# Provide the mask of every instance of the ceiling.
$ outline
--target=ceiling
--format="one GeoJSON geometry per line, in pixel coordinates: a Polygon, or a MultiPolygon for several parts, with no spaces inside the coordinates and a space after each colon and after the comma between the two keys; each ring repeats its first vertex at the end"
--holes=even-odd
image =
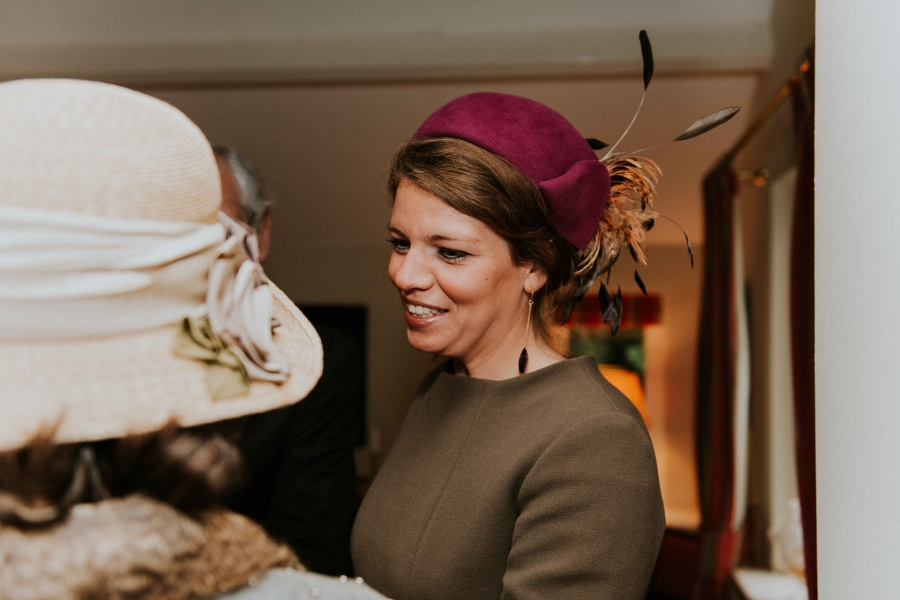
{"type": "Polygon", "coordinates": [[[512,0],[438,2],[434,0],[98,0],[0,0],[0,80],[26,76],[74,76],[137,84],[215,83],[257,81],[331,81],[589,74],[635,72],[640,66],[636,32],[647,28],[653,40],[659,72],[747,71],[765,69],[771,57],[770,15],[772,0],[512,0]]]}
{"type": "Polygon", "coordinates": [[[282,39],[306,36],[333,36],[419,32],[466,32],[527,31],[590,28],[627,29],[677,26],[704,28],[730,25],[767,24],[772,0],[555,0],[456,0],[452,3],[423,0],[332,0],[328,2],[285,0],[80,0],[26,0],[0,3],[0,38],[5,43],[160,42],[247,39],[282,39]]]}

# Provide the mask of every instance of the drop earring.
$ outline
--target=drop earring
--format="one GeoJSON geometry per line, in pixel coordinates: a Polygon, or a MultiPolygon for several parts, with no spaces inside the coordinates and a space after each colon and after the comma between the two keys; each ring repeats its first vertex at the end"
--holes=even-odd
{"type": "Polygon", "coordinates": [[[534,300],[534,291],[530,291],[531,297],[528,303],[528,315],[526,323],[525,342],[524,342],[522,351],[519,356],[518,365],[519,373],[524,375],[528,362],[527,344],[530,331],[530,323],[532,315],[532,311],[534,300]]]}

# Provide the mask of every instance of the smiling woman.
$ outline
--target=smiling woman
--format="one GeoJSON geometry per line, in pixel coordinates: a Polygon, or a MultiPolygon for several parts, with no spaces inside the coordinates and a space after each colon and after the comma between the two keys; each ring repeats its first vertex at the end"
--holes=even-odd
{"type": "Polygon", "coordinates": [[[642,420],[632,404],[601,375],[592,356],[567,360],[554,343],[555,315],[599,269],[605,236],[604,210],[610,191],[610,175],[586,141],[561,115],[534,101],[500,94],[475,94],[455,100],[432,115],[413,138],[395,153],[389,185],[395,199],[388,229],[393,250],[388,270],[405,312],[409,342],[415,348],[447,359],[423,381],[392,451],[359,510],[352,541],[355,570],[377,589],[395,599],[583,598],[638,599],[645,594],[665,526],[653,449],[642,420]]]}
{"type": "MultiPolygon", "coordinates": [[[[572,276],[576,260],[574,246],[553,230],[539,188],[505,159],[464,140],[442,137],[420,139],[404,145],[396,154],[389,185],[395,199],[390,227],[395,250],[388,272],[408,306],[427,306],[429,298],[444,297],[438,307],[453,313],[441,326],[433,328],[411,323],[408,340],[418,350],[461,358],[470,376],[497,379],[514,376],[515,363],[502,357],[518,357],[523,347],[522,331],[532,291],[538,308],[534,315],[534,334],[524,341],[532,370],[563,359],[555,348],[563,348],[554,338],[553,316],[565,296],[570,296],[572,276]],[[411,274],[434,278],[435,286],[427,293],[408,278],[411,274]],[[425,263],[407,259],[419,251],[438,259],[421,272],[414,268],[425,263]],[[441,335],[455,337],[451,355],[434,346],[441,335]],[[445,269],[443,265],[460,265],[445,269]]],[[[416,314],[416,307],[406,314],[416,314]]]]}
{"type": "MultiPolygon", "coordinates": [[[[389,267],[389,274],[405,305],[409,343],[420,351],[455,358],[459,367],[475,377],[498,379],[514,376],[513,363],[508,357],[517,355],[523,345],[521,321],[527,309],[527,297],[522,290],[537,291],[547,279],[543,271],[528,263],[516,264],[504,239],[484,223],[462,213],[407,179],[398,187],[390,227],[394,249],[389,267]]],[[[537,345],[540,338],[533,337],[525,342],[541,349],[532,366],[545,366],[562,358],[544,344],[537,345]]]]}

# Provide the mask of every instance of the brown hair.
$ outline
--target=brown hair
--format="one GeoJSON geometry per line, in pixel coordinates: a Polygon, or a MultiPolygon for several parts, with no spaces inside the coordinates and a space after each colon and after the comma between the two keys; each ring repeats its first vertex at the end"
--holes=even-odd
{"type": "Polygon", "coordinates": [[[484,223],[507,241],[513,262],[517,265],[531,263],[547,275],[547,284],[535,294],[535,330],[548,344],[558,345],[553,331],[559,309],[572,295],[574,273],[579,256],[576,248],[561,235],[552,224],[547,207],[540,192],[534,183],[505,159],[466,141],[450,138],[427,138],[403,144],[396,152],[393,158],[388,185],[393,197],[402,181],[407,180],[441,199],[454,209],[484,223]]]}
{"type": "Polygon", "coordinates": [[[203,509],[223,501],[240,483],[242,475],[242,459],[236,444],[229,437],[229,424],[216,424],[190,429],[169,426],[158,432],[90,443],[58,444],[52,442],[52,432],[43,433],[22,449],[0,453],[0,523],[21,526],[45,526],[63,520],[73,504],[140,493],[188,512],[203,509]]]}

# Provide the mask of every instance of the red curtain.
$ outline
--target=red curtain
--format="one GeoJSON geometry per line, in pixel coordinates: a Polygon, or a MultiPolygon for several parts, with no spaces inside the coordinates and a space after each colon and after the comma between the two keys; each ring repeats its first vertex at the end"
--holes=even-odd
{"type": "Polygon", "coordinates": [[[696,443],[701,512],[701,540],[699,596],[703,600],[724,600],[739,542],[738,533],[732,530],[734,499],[734,404],[737,374],[737,321],[734,276],[735,233],[734,229],[736,176],[727,157],[705,177],[703,186],[705,226],[703,282],[697,369],[696,443]]]}
{"type": "Polygon", "coordinates": [[[796,451],[799,495],[804,536],[805,570],[810,600],[817,600],[816,464],[815,447],[814,298],[814,118],[812,86],[812,68],[792,82],[792,94],[798,143],[798,166],[791,247],[791,333],[796,451]]]}

